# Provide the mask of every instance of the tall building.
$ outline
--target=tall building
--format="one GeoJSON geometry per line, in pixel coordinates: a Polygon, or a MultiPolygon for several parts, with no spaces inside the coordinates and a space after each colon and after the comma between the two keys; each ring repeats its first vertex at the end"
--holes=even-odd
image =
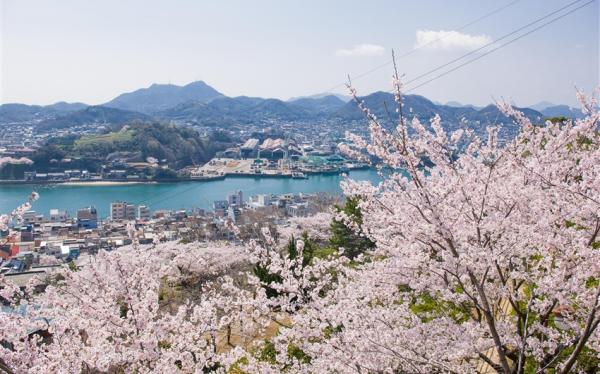
{"type": "Polygon", "coordinates": [[[243,201],[243,194],[241,190],[239,190],[234,193],[228,195],[228,205],[230,206],[234,205],[238,207],[242,207],[243,201]]]}
{"type": "Polygon", "coordinates": [[[137,209],[137,218],[140,220],[149,220],[151,216],[150,211],[150,210],[147,206],[143,205],[139,205],[137,209]]]}
{"type": "Polygon", "coordinates": [[[110,218],[113,220],[134,220],[136,215],[135,209],[135,205],[125,202],[117,201],[111,203],[110,208],[110,218]]]}

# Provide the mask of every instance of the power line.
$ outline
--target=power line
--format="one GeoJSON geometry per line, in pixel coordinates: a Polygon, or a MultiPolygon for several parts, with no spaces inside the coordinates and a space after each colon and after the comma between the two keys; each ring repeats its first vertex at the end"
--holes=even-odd
{"type": "Polygon", "coordinates": [[[424,77],[432,73],[440,70],[471,55],[483,50],[492,45],[496,43],[520,32],[541,21],[554,15],[555,14],[560,12],[582,1],[583,0],[576,0],[539,18],[504,35],[499,38],[492,41],[459,57],[445,63],[435,68],[417,76],[413,78],[405,83],[407,85],[424,77]]]}
{"type": "MultiPolygon", "coordinates": [[[[523,38],[544,27],[557,21],[594,2],[596,0],[590,0],[590,1],[556,17],[502,44],[492,49],[449,70],[442,73],[419,84],[406,90],[405,92],[410,92],[442,77],[476,61],[498,50],[523,38]]],[[[439,70],[438,67],[431,72],[439,70]]],[[[413,80],[408,82],[415,82],[414,78],[413,80]]],[[[444,64],[445,67],[448,64],[444,64]]]]}
{"type": "MultiPolygon", "coordinates": [[[[461,31],[485,19],[490,17],[515,4],[522,0],[514,0],[479,17],[455,29],[457,31],[461,31]]],[[[425,47],[443,40],[450,35],[445,35],[421,45],[416,46],[409,50],[401,54],[396,57],[397,60],[408,56],[425,47]]],[[[390,59],[384,63],[373,68],[367,71],[352,77],[353,81],[354,80],[360,79],[391,64],[394,61],[390,59]]],[[[340,87],[344,87],[346,83],[341,83],[323,91],[324,92],[328,92],[340,87]]]]}

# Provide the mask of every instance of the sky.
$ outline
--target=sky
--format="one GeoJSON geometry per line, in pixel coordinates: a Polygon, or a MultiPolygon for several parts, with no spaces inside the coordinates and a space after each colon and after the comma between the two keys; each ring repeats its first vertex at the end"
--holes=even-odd
{"type": "MultiPolygon", "coordinates": [[[[599,86],[600,64],[599,59],[600,27],[599,0],[489,55],[483,55],[488,49],[473,51],[575,0],[453,0],[402,1],[398,0],[347,1],[287,0],[156,1],[150,0],[38,0],[0,0],[0,101],[45,105],[60,101],[102,104],[121,94],[157,83],[185,84],[201,79],[227,96],[255,96],[285,99],[324,92],[347,93],[343,85],[348,76],[357,77],[389,61],[392,49],[399,55],[411,54],[397,59],[398,69],[407,81],[467,53],[478,60],[412,91],[438,102],[456,101],[465,104],[483,105],[502,98],[523,106],[545,101],[575,105],[575,86],[588,92],[599,86]],[[508,3],[506,8],[465,28],[460,27],[508,3]]],[[[392,68],[387,65],[352,81],[360,94],[390,89],[392,68]]],[[[456,66],[452,65],[413,83],[417,84],[456,66]]],[[[589,0],[580,0],[571,9],[589,0]]]]}

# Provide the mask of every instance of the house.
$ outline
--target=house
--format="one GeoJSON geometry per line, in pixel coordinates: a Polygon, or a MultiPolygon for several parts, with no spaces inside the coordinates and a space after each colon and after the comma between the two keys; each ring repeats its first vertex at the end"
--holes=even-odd
{"type": "Polygon", "coordinates": [[[66,222],[68,218],[68,214],[67,211],[60,211],[57,209],[50,209],[49,214],[49,222],[66,222]]]}
{"type": "Polygon", "coordinates": [[[78,209],[77,214],[77,225],[79,228],[90,229],[94,229],[98,227],[97,222],[98,224],[98,216],[96,208],[93,206],[89,206],[89,207],[78,209]]]}

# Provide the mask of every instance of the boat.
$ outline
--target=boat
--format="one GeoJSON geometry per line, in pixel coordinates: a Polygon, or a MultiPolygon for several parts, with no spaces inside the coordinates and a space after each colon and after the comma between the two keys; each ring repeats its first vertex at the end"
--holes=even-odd
{"type": "Polygon", "coordinates": [[[308,178],[304,173],[300,172],[293,172],[292,174],[292,178],[295,179],[308,179],[308,178]]]}

